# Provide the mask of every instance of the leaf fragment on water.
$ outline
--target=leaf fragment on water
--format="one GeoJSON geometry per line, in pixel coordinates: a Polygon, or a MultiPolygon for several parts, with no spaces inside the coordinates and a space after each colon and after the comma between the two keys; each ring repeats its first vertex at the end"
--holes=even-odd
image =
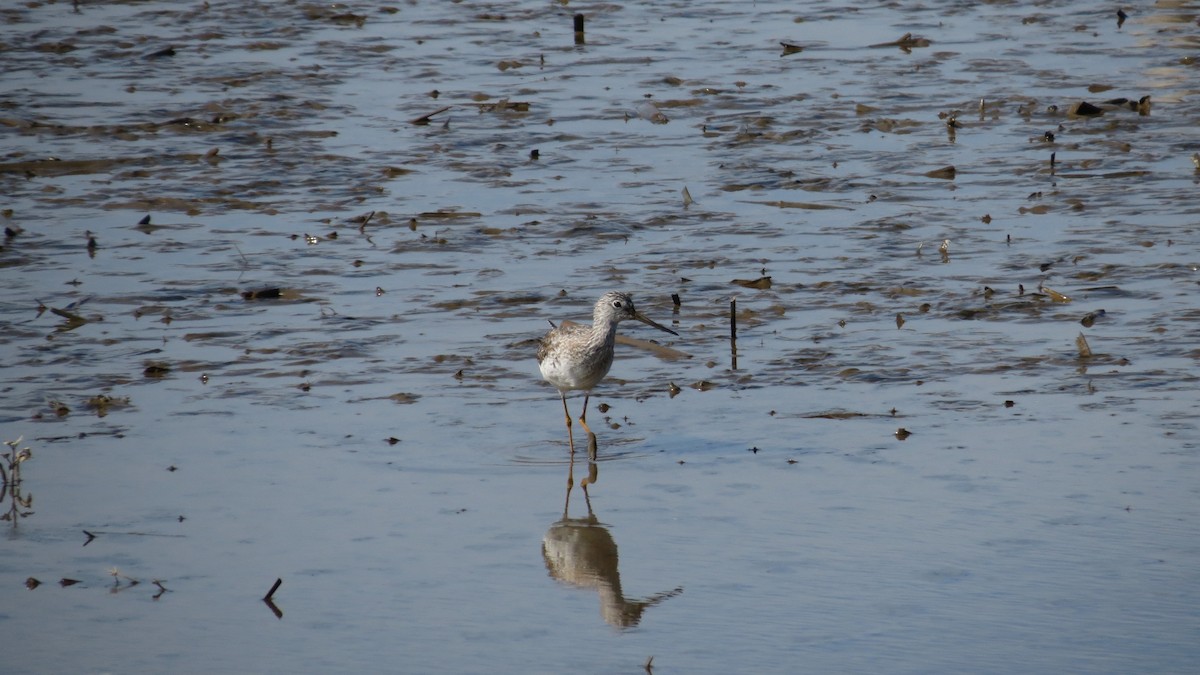
{"type": "Polygon", "coordinates": [[[772,278],[769,276],[764,276],[754,280],[738,279],[731,280],[731,283],[748,288],[763,290],[771,288],[772,284],[772,278]]]}
{"type": "Polygon", "coordinates": [[[952,165],[946,165],[948,166],[926,172],[924,175],[930,178],[952,180],[956,177],[956,168],[952,165]]]}
{"type": "Polygon", "coordinates": [[[905,51],[918,47],[928,47],[933,41],[919,36],[913,36],[912,33],[905,33],[900,39],[890,42],[869,45],[870,48],[876,48],[897,47],[905,51]]]}
{"type": "Polygon", "coordinates": [[[1041,290],[1052,300],[1056,302],[1067,303],[1071,302],[1071,298],[1050,288],[1043,286],[1041,290]]]}
{"type": "Polygon", "coordinates": [[[827,204],[804,202],[782,200],[760,201],[750,200],[745,203],[760,204],[785,209],[824,210],[853,210],[845,206],[827,204]]]}
{"type": "Polygon", "coordinates": [[[666,115],[662,113],[654,103],[648,101],[644,101],[637,106],[636,110],[638,118],[649,121],[654,124],[667,124],[669,120],[666,115]]]}
{"type": "Polygon", "coordinates": [[[1075,341],[1079,354],[1080,358],[1088,358],[1092,356],[1092,351],[1085,336],[1080,332],[1075,341]]]}

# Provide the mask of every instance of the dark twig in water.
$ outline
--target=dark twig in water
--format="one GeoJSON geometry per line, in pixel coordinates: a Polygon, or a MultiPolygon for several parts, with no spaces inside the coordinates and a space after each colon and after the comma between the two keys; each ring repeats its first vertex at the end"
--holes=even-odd
{"type": "Polygon", "coordinates": [[[272,602],[273,595],[282,584],[282,579],[278,577],[269,591],[263,598],[264,601],[269,603],[272,602]]]}
{"type": "Polygon", "coordinates": [[[730,343],[731,347],[732,369],[737,370],[737,346],[736,348],[737,334],[736,305],[736,297],[730,300],[730,343]]]}
{"type": "Polygon", "coordinates": [[[432,112],[409,121],[411,125],[428,125],[430,122],[432,117],[449,110],[454,106],[446,106],[444,107],[432,112]]]}

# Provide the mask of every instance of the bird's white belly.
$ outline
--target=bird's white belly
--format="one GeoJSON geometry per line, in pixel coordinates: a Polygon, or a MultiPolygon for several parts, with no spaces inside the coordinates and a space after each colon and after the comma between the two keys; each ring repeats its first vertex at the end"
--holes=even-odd
{"type": "Polygon", "coordinates": [[[599,354],[600,358],[581,361],[574,361],[569,359],[547,358],[540,365],[541,374],[545,380],[560,390],[589,390],[596,386],[606,375],[612,365],[612,355],[610,351],[605,359],[603,354],[599,354]]]}

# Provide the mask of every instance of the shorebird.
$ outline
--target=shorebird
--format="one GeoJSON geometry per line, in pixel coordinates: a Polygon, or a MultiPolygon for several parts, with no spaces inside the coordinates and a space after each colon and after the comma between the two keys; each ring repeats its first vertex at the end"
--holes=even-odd
{"type": "Polygon", "coordinates": [[[542,378],[558,389],[562,400],[572,455],[574,453],[572,423],[566,399],[568,391],[581,390],[585,392],[584,404],[579,421],[589,436],[593,435],[586,422],[586,415],[590,392],[608,373],[613,362],[617,325],[625,319],[635,319],[672,335],[678,334],[648,318],[636,310],[631,297],[624,292],[608,292],[601,296],[594,306],[592,326],[576,325],[554,327],[542,338],[537,357],[542,378]]]}

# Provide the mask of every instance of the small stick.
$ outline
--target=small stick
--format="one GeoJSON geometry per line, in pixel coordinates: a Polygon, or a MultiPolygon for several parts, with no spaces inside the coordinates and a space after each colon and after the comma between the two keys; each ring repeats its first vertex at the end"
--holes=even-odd
{"type": "Polygon", "coordinates": [[[736,306],[736,297],[730,300],[730,338],[732,362],[732,369],[737,370],[737,349],[736,345],[737,335],[736,306]]]}
{"type": "Polygon", "coordinates": [[[430,122],[432,117],[448,110],[449,110],[454,106],[447,106],[409,121],[410,124],[417,125],[428,125],[430,122]]]}
{"type": "Polygon", "coordinates": [[[274,594],[279,587],[282,583],[282,578],[277,578],[270,590],[263,599],[263,600],[267,602],[271,602],[274,594]]]}
{"type": "Polygon", "coordinates": [[[582,45],[586,43],[586,40],[584,30],[584,23],[585,19],[583,14],[575,14],[573,18],[574,30],[574,40],[576,45],[582,45]]]}

